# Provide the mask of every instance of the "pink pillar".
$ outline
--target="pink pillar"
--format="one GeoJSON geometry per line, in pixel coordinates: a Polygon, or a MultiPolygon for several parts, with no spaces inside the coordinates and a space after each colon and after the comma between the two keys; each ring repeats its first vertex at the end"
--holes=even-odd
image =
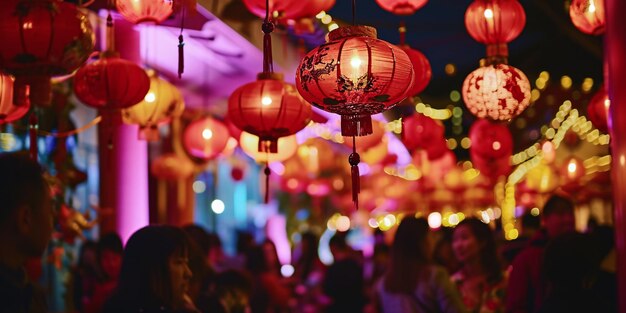
{"type": "Polygon", "coordinates": [[[616,246],[618,258],[618,278],[619,312],[626,313],[626,264],[626,91],[625,87],[626,83],[626,35],[626,23],[623,19],[626,14],[626,0],[606,0],[606,9],[607,25],[605,41],[605,56],[608,60],[608,86],[609,96],[611,100],[609,126],[611,138],[612,158],[612,174],[614,197],[615,232],[616,246]]]}
{"type": "MultiPolygon", "coordinates": [[[[149,223],[148,172],[148,153],[146,141],[138,140],[138,127],[134,125],[126,125],[122,123],[120,114],[117,112],[112,114],[107,114],[107,118],[101,126],[99,134],[101,171],[101,186],[100,199],[102,208],[111,208],[112,214],[103,216],[102,227],[103,232],[116,230],[125,243],[132,233],[149,223]]],[[[121,19],[115,19],[115,46],[121,57],[141,64],[140,43],[140,33],[134,29],[133,25],[121,19]]],[[[104,34],[105,28],[103,25],[101,38],[105,38],[104,34]]]]}

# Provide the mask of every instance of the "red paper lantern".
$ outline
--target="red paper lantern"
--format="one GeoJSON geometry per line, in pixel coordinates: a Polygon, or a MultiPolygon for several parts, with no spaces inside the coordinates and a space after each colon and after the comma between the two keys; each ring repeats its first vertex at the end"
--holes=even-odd
{"type": "Polygon", "coordinates": [[[0,73],[0,125],[3,124],[12,122],[19,119],[25,115],[29,111],[30,106],[28,102],[24,105],[15,105],[13,100],[14,98],[13,94],[14,90],[14,80],[11,76],[4,74],[0,73]]]}
{"type": "Polygon", "coordinates": [[[397,15],[411,15],[424,6],[429,0],[376,0],[378,5],[385,10],[397,15]]]}
{"type": "MultiPolygon", "coordinates": [[[[288,0],[269,0],[269,9],[270,17],[277,19],[296,19],[302,17],[299,12],[305,11],[307,5],[309,5],[308,1],[288,0]]],[[[243,2],[250,12],[259,17],[264,18],[266,14],[266,0],[244,0],[243,2]]]]}
{"type": "Polygon", "coordinates": [[[513,149],[513,140],[512,135],[508,127],[504,124],[494,123],[484,119],[482,119],[475,122],[471,127],[469,133],[469,137],[471,141],[471,151],[475,152],[480,157],[484,159],[498,159],[511,156],[513,149]]]}
{"type": "Polygon", "coordinates": [[[595,127],[599,130],[604,133],[608,133],[608,118],[610,103],[611,103],[608,97],[608,94],[603,85],[600,88],[592,98],[589,103],[587,110],[589,119],[595,127]]]}
{"type": "Polygon", "coordinates": [[[480,118],[488,118],[493,120],[508,121],[522,113],[530,105],[531,89],[530,82],[524,73],[520,70],[512,66],[504,64],[496,64],[481,67],[469,74],[464,81],[462,92],[465,104],[471,113],[480,118]]]}
{"type": "Polygon", "coordinates": [[[127,60],[122,59],[115,55],[105,55],[99,60],[85,66],[77,71],[74,80],[74,90],[78,98],[85,104],[98,109],[122,109],[135,105],[144,99],[150,88],[150,79],[144,70],[134,63],[127,60]]]}
{"type": "Polygon", "coordinates": [[[266,151],[277,154],[277,142],[278,138],[292,135],[304,128],[309,123],[312,113],[311,106],[300,96],[293,85],[284,82],[282,74],[272,73],[260,73],[257,81],[242,86],[235,90],[229,99],[228,108],[228,118],[237,127],[260,138],[258,149],[259,153],[266,151]]]}
{"type": "MultiPolygon", "coordinates": [[[[17,78],[15,89],[22,93],[29,86],[31,102],[38,105],[48,105],[51,101],[51,76],[67,75],[84,63],[93,50],[95,42],[95,38],[89,21],[86,15],[73,4],[56,0],[6,0],[0,2],[0,37],[2,41],[0,48],[0,67],[17,78]]],[[[16,105],[26,104],[15,102],[16,105]]]]}
{"type": "Polygon", "coordinates": [[[605,22],[604,0],[573,0],[570,5],[569,10],[570,17],[573,23],[581,32],[592,35],[599,35],[604,33],[606,21],[605,22]]]}
{"type": "Polygon", "coordinates": [[[424,90],[429,83],[432,76],[432,71],[431,66],[429,61],[423,53],[406,45],[400,45],[399,47],[407,54],[410,59],[413,66],[415,76],[414,79],[413,85],[406,95],[410,96],[414,96],[418,94],[424,90]]]}
{"type": "Polygon", "coordinates": [[[185,130],[183,143],[186,150],[191,156],[199,158],[206,161],[210,160],[218,156],[225,148],[230,137],[229,135],[228,128],[221,122],[211,117],[206,117],[190,123],[185,130]]]}
{"type": "Polygon", "coordinates": [[[427,149],[437,141],[444,139],[445,130],[443,125],[439,122],[431,118],[419,113],[410,116],[402,119],[402,141],[410,152],[411,151],[417,149],[427,149]]]}
{"type": "Polygon", "coordinates": [[[117,9],[124,18],[129,21],[136,24],[146,22],[160,23],[171,15],[173,11],[173,0],[117,0],[116,3],[117,9]]]}
{"type": "Polygon", "coordinates": [[[414,75],[410,59],[405,52],[395,46],[376,38],[376,29],[365,26],[350,26],[336,29],[329,33],[329,42],[314,49],[306,55],[299,65],[296,78],[298,91],[308,101],[320,109],[341,115],[341,128],[343,136],[364,136],[372,133],[371,115],[383,112],[404,99],[413,84],[414,75]]]}
{"type": "Polygon", "coordinates": [[[510,155],[498,158],[486,158],[480,155],[475,151],[471,149],[470,155],[474,168],[480,171],[481,174],[491,179],[491,184],[495,183],[495,182],[499,177],[506,176],[510,174],[512,170],[510,159],[510,155]]]}
{"type": "Polygon", "coordinates": [[[188,159],[186,157],[177,155],[173,153],[161,155],[151,163],[151,171],[154,176],[160,179],[171,180],[177,180],[184,179],[192,175],[194,171],[194,164],[188,159]]]}
{"type": "Polygon", "coordinates": [[[475,0],[468,8],[465,15],[465,24],[469,34],[472,38],[481,43],[488,45],[488,55],[500,55],[507,56],[506,44],[516,38],[524,28],[526,20],[525,12],[520,3],[516,0],[475,0]]]}

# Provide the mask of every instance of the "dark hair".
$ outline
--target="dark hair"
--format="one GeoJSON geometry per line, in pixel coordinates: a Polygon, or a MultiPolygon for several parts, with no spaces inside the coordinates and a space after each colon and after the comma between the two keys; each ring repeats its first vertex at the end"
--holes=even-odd
{"type": "Polygon", "coordinates": [[[11,215],[21,206],[26,205],[32,208],[38,208],[42,207],[45,196],[47,184],[42,174],[42,168],[37,162],[31,159],[25,153],[1,153],[0,158],[0,200],[0,225],[6,223],[11,215]]]}
{"type": "Polygon", "coordinates": [[[546,278],[556,290],[579,290],[583,289],[588,280],[592,278],[599,265],[599,261],[594,253],[593,240],[589,235],[574,233],[569,233],[557,237],[548,243],[545,250],[543,260],[543,271],[546,278]]]}
{"type": "Polygon", "coordinates": [[[403,218],[396,232],[391,249],[391,261],[384,279],[384,286],[387,292],[408,294],[412,293],[417,285],[418,279],[424,267],[430,264],[427,248],[427,237],[429,229],[426,219],[409,216],[403,218]]]}
{"type": "Polygon", "coordinates": [[[550,215],[554,214],[573,213],[574,207],[574,202],[569,198],[559,195],[555,194],[550,197],[545,204],[543,208],[543,214],[544,218],[550,215]]]}
{"type": "Polygon", "coordinates": [[[269,266],[265,257],[263,248],[258,245],[249,248],[246,253],[246,259],[245,266],[248,271],[253,275],[270,271],[269,266]]]}
{"type": "Polygon", "coordinates": [[[110,251],[122,255],[123,253],[123,246],[122,241],[120,237],[117,233],[107,233],[101,237],[97,244],[97,250],[99,259],[103,251],[110,251]]]}
{"type": "Polygon", "coordinates": [[[479,253],[480,262],[482,269],[486,275],[486,279],[488,283],[498,283],[502,278],[502,269],[498,257],[495,239],[492,231],[487,224],[475,218],[467,218],[460,222],[455,229],[459,229],[461,227],[468,227],[476,239],[476,241],[480,248],[479,253]]]}
{"type": "Polygon", "coordinates": [[[300,244],[301,250],[301,255],[296,265],[296,270],[300,271],[298,274],[300,279],[305,280],[313,270],[315,265],[321,262],[318,253],[319,239],[317,235],[311,232],[306,232],[302,234],[300,244]]]}
{"type": "Polygon", "coordinates": [[[124,256],[117,291],[105,308],[105,312],[136,312],[141,309],[149,311],[163,307],[170,309],[175,307],[169,272],[169,259],[173,256],[179,255],[183,256],[187,255],[188,243],[185,234],[181,229],[171,226],[147,226],[135,232],[128,241],[124,251],[124,256]]]}
{"type": "Polygon", "coordinates": [[[347,239],[347,232],[337,232],[330,238],[329,242],[329,246],[341,249],[345,249],[348,248],[347,239]]]}
{"type": "Polygon", "coordinates": [[[211,243],[210,242],[209,235],[205,229],[198,225],[192,224],[183,227],[183,231],[188,235],[189,239],[196,244],[199,249],[201,250],[205,257],[208,255],[211,243]]]}
{"type": "Polygon", "coordinates": [[[243,254],[247,253],[247,250],[255,245],[255,242],[254,237],[251,233],[244,231],[238,231],[237,234],[236,250],[238,254],[243,254]]]}

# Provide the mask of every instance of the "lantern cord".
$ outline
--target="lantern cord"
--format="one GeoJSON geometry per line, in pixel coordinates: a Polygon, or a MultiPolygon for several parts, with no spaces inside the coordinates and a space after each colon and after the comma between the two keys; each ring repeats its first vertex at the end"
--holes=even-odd
{"type": "Polygon", "coordinates": [[[180,33],[178,39],[179,43],[178,44],[178,78],[181,79],[184,71],[184,46],[185,44],[183,38],[184,23],[185,15],[185,8],[183,7],[181,11],[182,16],[181,17],[181,24],[180,33]]]}
{"type": "Polygon", "coordinates": [[[264,21],[262,25],[262,31],[264,32],[263,45],[263,73],[269,73],[273,72],[273,67],[271,39],[271,33],[274,29],[274,26],[270,19],[269,12],[269,0],[266,0],[266,15],[264,21]]]}
{"type": "Polygon", "coordinates": [[[406,37],[406,31],[407,31],[404,20],[403,19],[400,23],[399,28],[398,27],[400,37],[399,44],[401,46],[405,45],[406,37]]]}
{"type": "Polygon", "coordinates": [[[37,161],[38,159],[37,135],[38,133],[38,119],[36,111],[34,109],[29,118],[29,131],[30,155],[31,159],[37,161]]]}
{"type": "Polygon", "coordinates": [[[355,25],[356,25],[356,0],[352,0],[352,24],[355,25]]]}
{"type": "Polygon", "coordinates": [[[356,151],[356,136],[353,136],[353,152],[349,156],[349,162],[351,166],[352,190],[352,199],[355,205],[355,207],[358,211],[359,206],[358,203],[358,195],[360,192],[360,175],[358,165],[360,161],[360,155],[356,151]]]}
{"type": "Polygon", "coordinates": [[[113,20],[112,18],[110,9],[109,8],[106,23],[106,51],[110,52],[115,51],[115,42],[114,35],[113,20]]]}

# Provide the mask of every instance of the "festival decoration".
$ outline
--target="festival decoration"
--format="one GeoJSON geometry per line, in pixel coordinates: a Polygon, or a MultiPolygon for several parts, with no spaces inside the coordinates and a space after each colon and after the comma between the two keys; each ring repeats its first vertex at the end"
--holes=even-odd
{"type": "Polygon", "coordinates": [[[136,24],[146,22],[152,22],[158,24],[170,16],[173,12],[173,5],[174,1],[170,0],[143,0],[139,1],[135,0],[117,0],[116,5],[117,9],[124,18],[132,23],[136,24]]]}
{"type": "MultiPolygon", "coordinates": [[[[269,13],[272,18],[282,23],[283,21],[290,20],[297,20],[303,18],[315,16],[317,14],[322,11],[329,11],[334,5],[336,0],[307,0],[303,1],[293,0],[269,0],[269,13]]],[[[259,17],[264,18],[266,15],[266,10],[268,7],[265,0],[243,0],[244,4],[250,12],[259,17]]]]}
{"type": "Polygon", "coordinates": [[[411,15],[424,6],[429,0],[376,0],[376,2],[379,6],[385,10],[397,15],[411,15]]]}
{"type": "Polygon", "coordinates": [[[511,133],[506,125],[490,122],[484,118],[475,122],[470,129],[469,137],[472,143],[470,150],[470,156],[475,168],[477,169],[487,177],[491,178],[492,182],[500,176],[508,175],[511,170],[510,158],[513,150],[513,141],[511,133]]]}
{"type": "Polygon", "coordinates": [[[574,0],[570,2],[569,12],[570,18],[577,29],[586,34],[593,35],[599,35],[605,32],[605,28],[606,20],[604,6],[604,0],[574,0]]]}
{"type": "Polygon", "coordinates": [[[258,151],[259,142],[261,141],[259,137],[246,132],[242,132],[239,142],[242,149],[246,154],[259,163],[267,163],[284,161],[296,153],[298,147],[295,135],[288,136],[279,138],[277,142],[277,146],[279,153],[273,153],[268,151],[262,152],[258,151]]]}
{"type": "Polygon", "coordinates": [[[25,105],[15,105],[13,93],[14,93],[14,78],[8,75],[0,73],[0,125],[12,122],[21,118],[27,113],[30,107],[28,100],[25,105]]]}
{"type": "Polygon", "coordinates": [[[594,96],[593,96],[588,105],[587,111],[589,119],[594,126],[599,130],[604,133],[608,133],[608,119],[609,109],[611,102],[608,96],[607,89],[603,86],[601,86],[594,96]]]}
{"type": "Polygon", "coordinates": [[[407,96],[415,96],[424,90],[430,81],[432,74],[431,66],[429,61],[423,53],[410,47],[409,45],[405,43],[406,37],[406,27],[402,22],[399,28],[400,38],[400,42],[398,46],[401,49],[407,54],[413,66],[414,74],[414,78],[413,85],[408,92],[407,96]]]}
{"type": "Polygon", "coordinates": [[[226,147],[230,137],[229,135],[228,128],[221,122],[211,117],[204,117],[189,124],[185,129],[183,143],[186,150],[191,156],[207,161],[216,158],[226,147]]]}
{"type": "Polygon", "coordinates": [[[474,0],[465,12],[465,25],[468,32],[472,38],[481,43],[487,45],[487,56],[498,56],[506,58],[508,55],[507,43],[518,37],[525,25],[526,19],[525,11],[518,0],[474,0]]]}

